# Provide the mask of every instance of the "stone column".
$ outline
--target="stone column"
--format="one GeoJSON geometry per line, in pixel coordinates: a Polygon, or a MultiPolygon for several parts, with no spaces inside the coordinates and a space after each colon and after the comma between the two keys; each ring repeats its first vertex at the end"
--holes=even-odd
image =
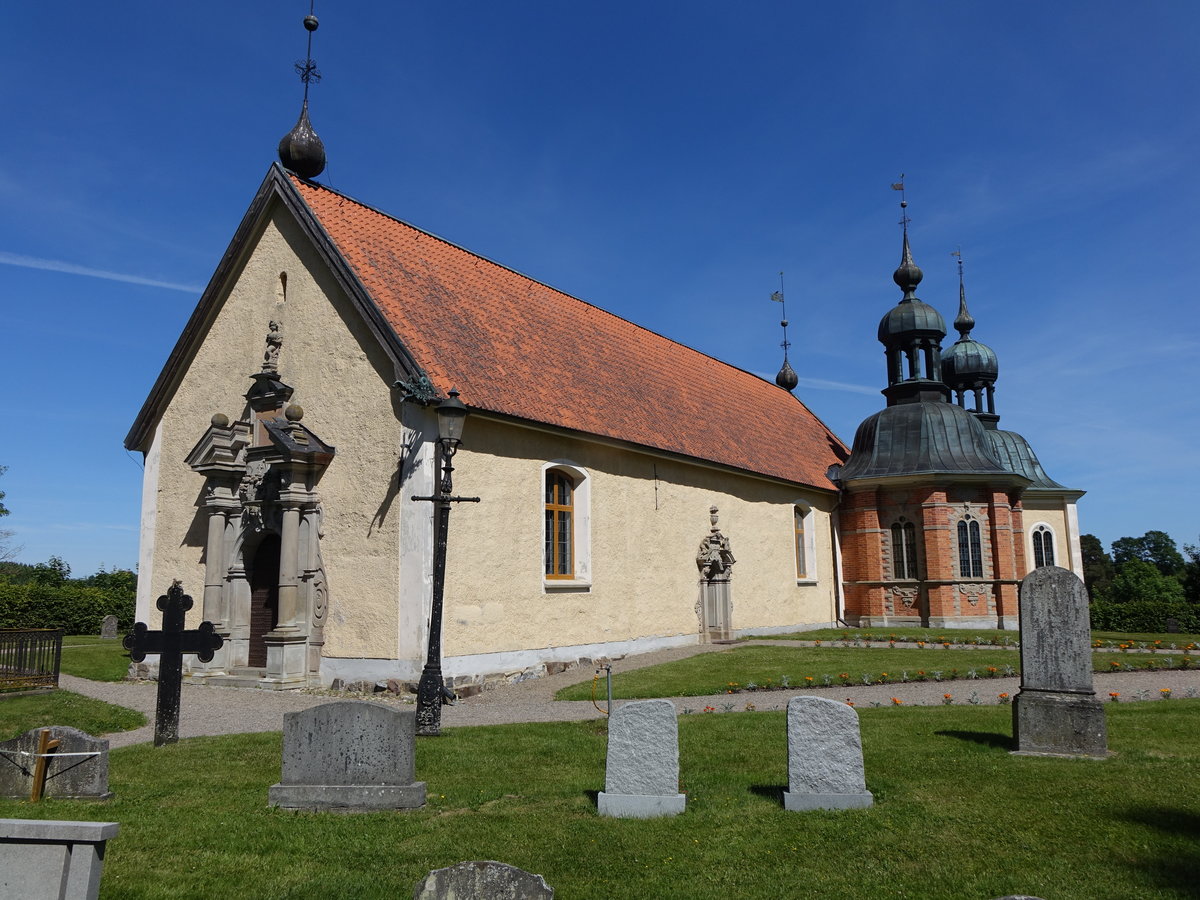
{"type": "Polygon", "coordinates": [[[280,570],[278,588],[278,615],[276,627],[264,637],[267,648],[267,671],[259,685],[271,688],[292,688],[306,682],[306,643],[307,629],[299,618],[299,555],[301,507],[304,499],[304,492],[297,492],[295,483],[289,483],[288,489],[280,492],[279,504],[282,508],[280,542],[280,570]]]}

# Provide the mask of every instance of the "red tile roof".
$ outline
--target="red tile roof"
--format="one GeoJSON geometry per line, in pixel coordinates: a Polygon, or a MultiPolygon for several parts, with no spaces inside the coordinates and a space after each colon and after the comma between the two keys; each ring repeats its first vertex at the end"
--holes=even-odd
{"type": "Polygon", "coordinates": [[[455,386],[470,407],[637,444],[826,489],[833,487],[824,475],[828,466],[846,458],[845,446],[799,400],[776,385],[675,342],[322,187],[292,177],[294,186],[409,352],[443,393],[455,386]]]}

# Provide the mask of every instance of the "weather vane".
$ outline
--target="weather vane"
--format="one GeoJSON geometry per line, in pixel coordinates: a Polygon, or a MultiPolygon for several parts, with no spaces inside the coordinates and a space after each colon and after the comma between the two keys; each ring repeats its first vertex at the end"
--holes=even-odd
{"type": "Polygon", "coordinates": [[[784,351],[784,359],[782,367],[776,377],[776,383],[790,392],[798,385],[798,378],[788,359],[788,351],[791,345],[787,338],[787,328],[789,323],[786,316],[786,307],[784,295],[784,283],[783,278],[784,274],[781,270],[780,275],[780,289],[772,293],[770,299],[781,304],[781,325],[783,332],[783,340],[780,345],[784,351]]]}
{"type": "Polygon", "coordinates": [[[315,0],[310,0],[310,12],[303,20],[304,27],[308,32],[308,39],[306,56],[305,60],[298,60],[294,65],[296,71],[305,86],[304,93],[304,98],[307,102],[309,84],[321,81],[321,74],[312,58],[312,36],[319,26],[319,22],[314,13],[315,0]]]}
{"type": "Polygon", "coordinates": [[[902,210],[902,218],[899,223],[904,227],[905,231],[910,220],[905,211],[907,206],[905,191],[905,183],[904,185],[905,174],[901,173],[899,182],[891,184],[891,190],[900,191],[902,196],[900,205],[902,210]]]}

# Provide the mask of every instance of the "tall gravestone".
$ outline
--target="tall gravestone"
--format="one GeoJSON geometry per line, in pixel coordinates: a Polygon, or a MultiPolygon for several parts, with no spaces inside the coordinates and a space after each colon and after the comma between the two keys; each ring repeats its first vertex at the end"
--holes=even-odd
{"type": "MultiPolygon", "coordinates": [[[[47,729],[55,750],[44,762],[44,786],[39,795],[48,798],[78,798],[109,799],[112,795],[108,788],[108,766],[109,742],[68,726],[52,726],[47,729]]],[[[31,793],[31,785],[36,775],[36,756],[42,743],[41,728],[35,728],[13,739],[0,743],[0,796],[29,798],[31,793]]]]}
{"type": "Polygon", "coordinates": [[[787,711],[789,789],[783,796],[785,809],[794,811],[865,808],[873,805],[873,796],[866,788],[860,730],[857,712],[847,704],[821,697],[801,696],[789,700],[787,711]]]}
{"type": "Polygon", "coordinates": [[[102,621],[100,637],[106,639],[116,639],[118,636],[118,618],[114,615],[106,615],[102,621]]]}
{"type": "Polygon", "coordinates": [[[629,702],[617,708],[609,718],[605,791],[598,793],[598,812],[604,816],[627,818],[648,818],[677,815],[685,810],[686,797],[678,791],[679,767],[677,713],[671,701],[663,699],[629,702]]]}
{"type": "Polygon", "coordinates": [[[282,781],[269,789],[269,805],[283,808],[341,812],[361,812],[422,807],[427,799],[425,782],[415,782],[415,757],[416,713],[411,710],[397,710],[379,703],[363,701],[339,701],[284,715],[282,781]]]}
{"type": "Polygon", "coordinates": [[[1056,566],[1039,567],[1023,579],[1019,590],[1021,687],[1013,702],[1013,728],[1018,754],[1090,757],[1108,756],[1105,715],[1102,703],[1096,699],[1093,686],[1092,657],[1088,600],[1084,583],[1071,572],[1056,566]]]}

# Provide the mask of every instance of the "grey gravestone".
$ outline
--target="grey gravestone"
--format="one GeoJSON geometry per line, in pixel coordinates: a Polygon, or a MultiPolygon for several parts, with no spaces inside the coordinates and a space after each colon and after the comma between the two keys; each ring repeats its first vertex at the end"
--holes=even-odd
{"type": "Polygon", "coordinates": [[[1170,617],[1166,619],[1166,631],[1169,633],[1180,633],[1180,624],[1177,618],[1170,617]]]}
{"type": "Polygon", "coordinates": [[[0,897],[27,900],[95,900],[98,896],[106,842],[118,834],[119,824],[114,822],[90,822],[0,819],[0,897]]]}
{"type": "Polygon", "coordinates": [[[623,704],[609,718],[605,791],[598,793],[598,811],[603,816],[630,818],[646,818],[675,815],[684,811],[686,799],[678,790],[679,768],[677,713],[670,700],[656,699],[623,704]]]}
{"type": "Polygon", "coordinates": [[[783,796],[785,809],[794,811],[863,808],[873,806],[873,795],[866,790],[861,739],[857,712],[847,704],[826,698],[802,696],[789,700],[787,711],[789,789],[783,796]]]}
{"type": "Polygon", "coordinates": [[[1039,567],[1023,579],[1019,593],[1020,625],[1021,690],[1013,700],[1013,726],[1017,749],[1020,754],[1101,757],[1108,756],[1104,708],[1094,695],[1088,598],[1083,582],[1071,572],[1058,566],[1039,567]]]}
{"type": "Polygon", "coordinates": [[[552,900],[555,892],[545,882],[541,875],[536,875],[506,864],[493,861],[467,861],[445,868],[432,871],[414,890],[414,900],[552,900]]]}
{"type": "Polygon", "coordinates": [[[118,618],[114,615],[108,615],[103,620],[100,635],[101,638],[114,639],[118,637],[118,618]]]}
{"type": "MultiPolygon", "coordinates": [[[[42,796],[49,798],[86,798],[107,799],[112,796],[108,789],[108,764],[109,742],[68,726],[50,726],[50,739],[59,741],[56,751],[47,761],[47,778],[42,796]]],[[[13,739],[0,743],[0,796],[29,799],[41,728],[35,728],[13,739]]]]}
{"type": "Polygon", "coordinates": [[[396,710],[382,704],[364,701],[340,701],[284,715],[282,782],[269,788],[269,805],[286,808],[346,812],[418,808],[426,803],[426,784],[415,781],[415,712],[396,710]]]}

